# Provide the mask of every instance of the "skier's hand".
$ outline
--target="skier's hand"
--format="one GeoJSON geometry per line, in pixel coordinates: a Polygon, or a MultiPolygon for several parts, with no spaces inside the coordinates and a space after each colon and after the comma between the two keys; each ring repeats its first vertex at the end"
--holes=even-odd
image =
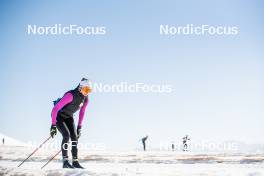
{"type": "Polygon", "coordinates": [[[81,126],[78,126],[77,129],[77,137],[80,138],[81,134],[81,126]]]}
{"type": "Polygon", "coordinates": [[[52,138],[57,134],[57,130],[56,125],[51,125],[50,132],[50,134],[52,138]]]}

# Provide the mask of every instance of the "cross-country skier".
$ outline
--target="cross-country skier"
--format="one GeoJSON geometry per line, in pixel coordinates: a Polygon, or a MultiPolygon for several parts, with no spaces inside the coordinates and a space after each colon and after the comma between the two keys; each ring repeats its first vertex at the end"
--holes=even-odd
{"type": "Polygon", "coordinates": [[[81,134],[81,129],[86,107],[88,103],[88,95],[91,91],[91,85],[88,79],[83,78],[79,84],[76,88],[65,93],[63,97],[56,102],[52,110],[52,124],[50,130],[50,134],[53,138],[56,134],[58,129],[62,136],[63,137],[61,147],[62,151],[63,163],[63,168],[83,168],[78,161],[78,147],[77,149],[78,139],[81,134]],[[71,139],[72,145],[72,166],[69,162],[68,157],[68,145],[69,139],[71,139]],[[79,119],[78,123],[77,130],[74,122],[73,114],[78,111],[79,109],[79,119]]]}
{"type": "Polygon", "coordinates": [[[173,152],[175,149],[175,145],[173,141],[171,146],[172,150],[173,152]]]}
{"type": "Polygon", "coordinates": [[[183,139],[183,151],[187,151],[188,148],[187,141],[191,139],[187,136],[189,135],[187,135],[181,139],[183,139]]]}
{"type": "Polygon", "coordinates": [[[142,140],[142,141],[144,152],[146,149],[146,141],[148,138],[148,136],[146,136],[140,140],[142,140]]]}

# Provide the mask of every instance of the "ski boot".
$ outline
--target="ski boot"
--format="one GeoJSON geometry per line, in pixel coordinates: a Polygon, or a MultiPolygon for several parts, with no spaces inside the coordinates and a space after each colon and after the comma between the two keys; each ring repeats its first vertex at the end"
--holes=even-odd
{"type": "Polygon", "coordinates": [[[70,164],[68,160],[64,160],[63,163],[63,168],[69,168],[74,169],[74,167],[70,164]]]}
{"type": "Polygon", "coordinates": [[[75,168],[81,169],[85,169],[86,168],[82,167],[78,161],[78,159],[74,159],[72,163],[72,166],[75,168]]]}

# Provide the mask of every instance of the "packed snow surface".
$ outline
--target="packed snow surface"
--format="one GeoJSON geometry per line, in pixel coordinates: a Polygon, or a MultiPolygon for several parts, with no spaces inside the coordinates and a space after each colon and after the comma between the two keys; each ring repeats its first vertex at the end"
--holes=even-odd
{"type": "Polygon", "coordinates": [[[58,156],[43,169],[40,169],[56,151],[41,149],[19,168],[17,167],[21,161],[29,155],[35,148],[27,146],[4,145],[0,145],[0,175],[21,175],[25,176],[29,175],[38,176],[68,175],[89,176],[127,176],[133,175],[154,176],[181,176],[185,175],[190,176],[209,176],[213,175],[226,176],[257,176],[264,175],[264,154],[236,154],[214,153],[207,154],[205,153],[180,152],[164,151],[146,151],[148,152],[137,151],[80,151],[79,158],[80,163],[87,169],[62,169],[61,155],[58,156]]]}

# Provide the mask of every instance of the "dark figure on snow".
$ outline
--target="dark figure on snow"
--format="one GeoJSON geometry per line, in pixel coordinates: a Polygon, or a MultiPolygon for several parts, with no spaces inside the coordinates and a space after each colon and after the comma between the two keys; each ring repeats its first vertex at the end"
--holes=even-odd
{"type": "Polygon", "coordinates": [[[4,145],[5,141],[4,137],[2,140],[2,144],[4,145]]]}
{"type": "Polygon", "coordinates": [[[175,149],[174,141],[171,146],[172,147],[172,151],[176,150],[175,149]]]}
{"type": "Polygon", "coordinates": [[[148,138],[148,136],[147,136],[143,138],[142,137],[143,150],[146,151],[146,141],[148,138]]]}
{"type": "Polygon", "coordinates": [[[83,168],[78,161],[78,147],[77,149],[78,140],[81,134],[81,129],[86,107],[88,103],[88,95],[91,91],[91,85],[88,79],[83,78],[79,84],[76,88],[65,93],[63,97],[54,102],[55,105],[52,110],[52,124],[50,130],[50,134],[53,138],[56,134],[58,129],[62,136],[63,137],[61,146],[63,161],[63,168],[83,168]],[[68,143],[71,138],[72,151],[71,149],[72,155],[72,166],[69,162],[68,157],[68,143]],[[79,109],[79,119],[77,129],[75,125],[73,116],[79,109]]]}
{"type": "Polygon", "coordinates": [[[181,139],[183,139],[183,151],[187,151],[188,148],[187,141],[191,139],[187,136],[189,135],[187,135],[181,139]]]}

